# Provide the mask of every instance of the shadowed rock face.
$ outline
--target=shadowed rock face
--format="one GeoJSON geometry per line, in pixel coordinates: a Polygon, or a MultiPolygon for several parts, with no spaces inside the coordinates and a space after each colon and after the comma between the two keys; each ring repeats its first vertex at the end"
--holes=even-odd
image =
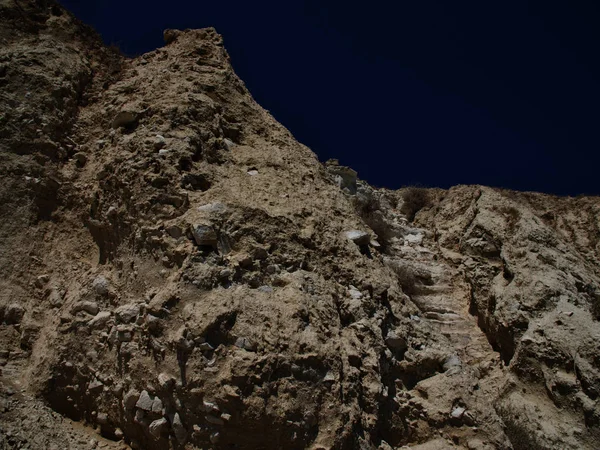
{"type": "Polygon", "coordinates": [[[3,156],[0,166],[0,287],[1,397],[2,445],[30,444],[38,448],[99,447],[110,448],[397,448],[409,444],[422,449],[594,449],[598,440],[600,379],[599,198],[559,198],[463,185],[447,190],[375,190],[333,160],[324,165],[257,104],[232,69],[221,38],[213,29],[164,32],[167,46],[130,60],[103,47],[95,35],[54,2],[0,1],[0,144],[3,156]],[[91,426],[76,428],[59,415],[91,426]]]}

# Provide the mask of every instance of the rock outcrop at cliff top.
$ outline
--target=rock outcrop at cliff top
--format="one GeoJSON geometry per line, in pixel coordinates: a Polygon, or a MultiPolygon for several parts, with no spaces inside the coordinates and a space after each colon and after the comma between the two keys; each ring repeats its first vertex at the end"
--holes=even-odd
{"type": "Polygon", "coordinates": [[[594,449],[600,447],[600,198],[559,198],[476,186],[460,186],[450,189],[373,189],[335,161],[324,164],[258,105],[232,69],[220,35],[214,29],[165,31],[167,46],[130,60],[102,46],[97,36],[53,1],[0,0],[0,215],[0,441],[2,448],[92,448],[387,449],[405,446],[418,449],[594,449]]]}

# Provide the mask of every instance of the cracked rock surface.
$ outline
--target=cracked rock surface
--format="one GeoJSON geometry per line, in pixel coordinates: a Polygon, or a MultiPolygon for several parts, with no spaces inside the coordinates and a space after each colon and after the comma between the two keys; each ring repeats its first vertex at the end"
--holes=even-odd
{"type": "Polygon", "coordinates": [[[164,31],[166,46],[130,60],[102,46],[96,35],[53,1],[0,1],[0,177],[0,448],[269,449],[596,449],[600,440],[600,288],[600,198],[563,198],[474,186],[458,186],[449,190],[409,188],[393,191],[371,187],[333,159],[324,164],[258,105],[233,70],[221,36],[213,29],[164,31]]]}

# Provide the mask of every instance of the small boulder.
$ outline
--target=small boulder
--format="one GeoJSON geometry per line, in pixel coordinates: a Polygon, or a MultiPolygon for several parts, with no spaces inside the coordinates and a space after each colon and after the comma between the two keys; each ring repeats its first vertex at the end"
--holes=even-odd
{"type": "Polygon", "coordinates": [[[226,137],[223,141],[224,145],[227,150],[231,151],[235,146],[234,142],[227,138],[226,137]]]}
{"type": "Polygon", "coordinates": [[[218,407],[215,403],[206,401],[203,401],[202,404],[203,405],[199,408],[206,412],[214,412],[219,413],[220,411],[218,407]]]}
{"type": "Polygon", "coordinates": [[[130,389],[125,395],[123,399],[123,404],[125,408],[125,409],[129,410],[133,409],[136,405],[140,397],[140,393],[134,389],[130,389]]]}
{"type": "Polygon", "coordinates": [[[389,332],[385,340],[387,346],[391,349],[397,351],[404,351],[407,349],[407,345],[406,340],[402,337],[393,332],[389,332]]]}
{"type": "Polygon", "coordinates": [[[161,328],[161,322],[160,318],[150,314],[146,314],[146,323],[148,327],[148,330],[152,332],[152,333],[156,333],[160,332],[161,328]]]}
{"type": "Polygon", "coordinates": [[[88,385],[88,391],[92,394],[97,394],[101,393],[104,387],[104,384],[98,380],[94,378],[88,385]]]}
{"type": "Polygon", "coordinates": [[[328,371],[324,378],[323,377],[323,382],[328,383],[330,383],[334,382],[336,378],[334,373],[332,371],[328,371]]]}
{"type": "Polygon", "coordinates": [[[279,265],[275,264],[271,264],[266,267],[266,271],[267,273],[272,275],[277,273],[280,272],[280,268],[279,265]]]}
{"type": "Polygon", "coordinates": [[[78,167],[82,167],[86,164],[87,160],[87,156],[86,154],[82,152],[78,152],[73,155],[73,159],[74,159],[78,167]]]}
{"type": "Polygon", "coordinates": [[[171,225],[166,228],[167,233],[173,238],[176,239],[180,238],[183,234],[182,228],[176,225],[171,225]]]}
{"type": "Polygon", "coordinates": [[[105,326],[108,322],[109,321],[111,316],[110,312],[106,311],[102,311],[98,313],[88,322],[89,326],[93,328],[101,328],[105,326]]]}
{"type": "Polygon", "coordinates": [[[72,311],[74,314],[80,311],[83,311],[87,313],[95,316],[99,311],[99,307],[97,303],[92,301],[80,301],[82,302],[77,302],[73,307],[72,311]]]}
{"type": "Polygon", "coordinates": [[[48,283],[50,279],[49,275],[45,274],[37,277],[35,283],[36,287],[41,288],[48,283]]]}
{"type": "Polygon", "coordinates": [[[164,137],[161,135],[156,135],[154,142],[154,147],[156,150],[160,150],[161,149],[166,145],[166,141],[164,137]]]}
{"type": "Polygon", "coordinates": [[[179,443],[182,444],[186,442],[187,436],[187,432],[184,426],[178,413],[175,413],[173,417],[172,424],[172,428],[176,438],[179,443]]]}
{"type": "Polygon", "coordinates": [[[115,314],[118,320],[124,323],[129,323],[133,321],[140,313],[140,309],[139,305],[134,303],[130,303],[120,307],[115,310],[115,314]]]}
{"type": "Polygon", "coordinates": [[[213,227],[209,225],[201,224],[194,224],[191,228],[192,235],[197,245],[202,246],[213,246],[213,247],[217,245],[217,234],[213,227]]]}
{"type": "Polygon", "coordinates": [[[450,415],[453,419],[461,419],[466,410],[465,408],[460,406],[455,406],[457,407],[454,407],[450,415]]]}
{"type": "Polygon", "coordinates": [[[161,388],[167,390],[172,388],[175,384],[175,379],[173,376],[163,372],[158,375],[158,381],[161,388]]]}
{"type": "Polygon", "coordinates": [[[363,296],[361,292],[356,288],[354,286],[350,286],[348,292],[351,298],[356,299],[361,299],[363,296]]]}
{"type": "Polygon", "coordinates": [[[134,422],[143,426],[144,427],[148,427],[150,422],[149,418],[145,417],[145,413],[144,410],[138,409],[136,409],[134,418],[134,422]]]}
{"type": "Polygon", "coordinates": [[[140,395],[135,405],[135,407],[148,412],[152,411],[153,401],[149,394],[146,390],[143,390],[140,395]]]}
{"type": "Polygon", "coordinates": [[[4,316],[4,321],[8,324],[16,324],[20,323],[24,315],[25,310],[21,304],[17,303],[12,303],[5,307],[4,316]]]}
{"type": "Polygon", "coordinates": [[[116,329],[116,337],[119,342],[129,342],[132,340],[133,336],[133,331],[130,326],[123,325],[119,325],[116,329]]]}
{"type": "Polygon", "coordinates": [[[456,368],[460,368],[462,365],[460,358],[457,355],[453,354],[446,358],[443,364],[443,370],[446,371],[456,368]]]}
{"type": "Polygon", "coordinates": [[[62,306],[63,302],[63,294],[59,289],[55,288],[53,288],[50,292],[48,296],[48,303],[49,301],[51,307],[56,308],[62,306]]]}
{"type": "Polygon", "coordinates": [[[213,351],[214,349],[214,347],[208,343],[206,342],[202,342],[204,343],[200,343],[198,347],[201,351],[213,351]]]}
{"type": "Polygon", "coordinates": [[[120,111],[114,118],[112,122],[112,128],[128,127],[134,125],[137,120],[137,116],[133,112],[127,111],[120,111]]]}
{"type": "Polygon", "coordinates": [[[244,337],[239,337],[235,342],[235,346],[236,346],[245,350],[254,352],[257,348],[257,344],[249,339],[244,337]]]}
{"type": "Polygon", "coordinates": [[[108,281],[105,277],[100,275],[93,280],[92,285],[93,289],[96,293],[96,294],[104,296],[108,295],[110,286],[108,281]]]}
{"type": "Polygon", "coordinates": [[[152,404],[152,412],[162,414],[163,408],[163,404],[160,398],[159,397],[155,397],[152,404]]]}
{"type": "Polygon", "coordinates": [[[156,439],[159,439],[162,433],[166,431],[168,428],[168,421],[163,417],[164,418],[157,419],[150,423],[149,427],[149,431],[152,436],[156,439]]]}

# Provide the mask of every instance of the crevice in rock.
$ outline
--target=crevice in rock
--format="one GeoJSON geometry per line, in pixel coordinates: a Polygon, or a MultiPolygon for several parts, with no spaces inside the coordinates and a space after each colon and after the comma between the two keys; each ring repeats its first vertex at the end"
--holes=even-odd
{"type": "Polygon", "coordinates": [[[514,342],[515,338],[511,330],[496,322],[493,315],[496,307],[496,300],[494,295],[490,292],[487,303],[487,311],[481,311],[475,298],[474,288],[468,280],[470,288],[470,294],[469,313],[477,318],[477,326],[486,337],[493,350],[498,353],[505,365],[509,365],[514,355],[516,348],[514,342]]]}
{"type": "Polygon", "coordinates": [[[206,330],[204,334],[204,337],[209,345],[216,349],[220,345],[230,345],[234,343],[234,338],[230,333],[236,322],[238,311],[230,311],[219,316],[206,330]]]}

